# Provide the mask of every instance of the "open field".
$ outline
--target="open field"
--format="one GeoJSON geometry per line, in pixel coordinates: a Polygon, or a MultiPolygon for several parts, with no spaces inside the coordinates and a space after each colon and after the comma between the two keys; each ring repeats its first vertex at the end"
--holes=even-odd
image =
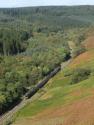
{"type": "Polygon", "coordinates": [[[86,67],[87,66],[92,67],[93,66],[94,58],[94,48],[93,50],[87,51],[76,58],[72,61],[68,68],[75,68],[80,66],[84,67],[82,66],[86,67]],[[91,63],[92,63],[92,64],[91,65],[91,63]]]}
{"type": "Polygon", "coordinates": [[[92,36],[87,39],[86,40],[84,43],[85,43],[85,47],[88,49],[94,49],[94,37],[92,36]]]}

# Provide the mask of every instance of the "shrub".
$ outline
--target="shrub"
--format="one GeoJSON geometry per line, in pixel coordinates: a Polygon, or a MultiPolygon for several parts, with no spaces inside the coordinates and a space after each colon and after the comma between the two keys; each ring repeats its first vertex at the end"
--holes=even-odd
{"type": "Polygon", "coordinates": [[[64,77],[71,76],[72,74],[72,70],[66,69],[67,70],[63,71],[64,73],[64,77]]]}
{"type": "Polygon", "coordinates": [[[88,69],[83,68],[81,69],[76,69],[74,70],[72,75],[71,78],[71,84],[74,84],[84,80],[88,78],[91,73],[92,72],[88,69]]]}
{"type": "Polygon", "coordinates": [[[6,121],[5,125],[10,125],[14,122],[11,120],[7,121],[6,121]]]}
{"type": "Polygon", "coordinates": [[[79,46],[77,47],[73,50],[72,57],[76,57],[85,52],[86,50],[83,46],[79,46]]]}

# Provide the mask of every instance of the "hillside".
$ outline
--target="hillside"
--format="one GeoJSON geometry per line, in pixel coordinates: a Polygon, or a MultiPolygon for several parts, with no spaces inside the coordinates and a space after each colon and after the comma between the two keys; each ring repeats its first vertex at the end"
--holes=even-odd
{"type": "Polygon", "coordinates": [[[18,29],[31,29],[35,31],[47,32],[48,31],[53,32],[57,32],[58,30],[62,30],[62,28],[64,29],[68,28],[81,27],[86,27],[94,24],[94,6],[60,6],[57,6],[53,7],[34,7],[20,8],[12,9],[14,8],[8,9],[0,9],[0,27],[12,27],[18,29]]]}
{"type": "MultiPolygon", "coordinates": [[[[36,94],[36,99],[27,105],[20,111],[14,116],[15,122],[12,124],[20,124],[25,125],[28,120],[30,120],[30,125],[33,121],[33,125],[46,124],[45,121],[47,119],[51,119],[49,121],[49,125],[58,124],[56,125],[62,124],[69,125],[67,124],[73,125],[72,121],[73,121],[74,114],[77,114],[76,109],[72,115],[70,108],[73,109],[74,105],[78,104],[79,112],[80,110],[79,114],[84,112],[83,111],[80,106],[81,104],[85,105],[83,100],[87,101],[88,100],[92,100],[93,92],[93,88],[94,62],[94,46],[93,42],[94,38],[94,6],[52,6],[48,7],[44,7],[10,8],[4,8],[0,9],[0,115],[2,115],[10,110],[22,101],[26,93],[35,87],[39,82],[45,78],[56,68],[61,66],[62,69],[60,73],[50,80],[46,86],[36,94]],[[72,59],[72,61],[64,70],[62,66],[72,59]],[[69,117],[71,121],[67,120],[69,117]],[[69,110],[66,113],[65,110],[69,110]],[[56,113],[53,111],[56,110],[56,113]],[[55,123],[52,122],[55,121],[55,123]]],[[[91,107],[91,103],[89,106],[87,103],[86,107],[91,107]]],[[[81,118],[80,115],[78,120],[83,117],[83,114],[81,118]]],[[[93,106],[92,108],[89,110],[93,110],[93,106]]],[[[87,112],[87,118],[89,114],[87,112]]],[[[93,118],[90,120],[93,122],[93,118]]],[[[85,120],[89,120],[88,118],[85,120]]]]}
{"type": "MultiPolygon", "coordinates": [[[[28,121],[28,123],[29,125],[33,124],[34,125],[93,125],[94,123],[94,111],[93,113],[94,108],[93,103],[94,105],[94,91],[93,93],[94,87],[94,83],[93,85],[94,77],[94,49],[90,48],[88,45],[89,49],[87,52],[85,52],[74,59],[72,61],[67,68],[66,68],[48,82],[48,83],[40,92],[40,94],[43,90],[44,94],[41,97],[32,102],[23,108],[17,115],[16,122],[12,125],[26,125],[28,121]],[[88,69],[88,68],[92,70],[91,75],[88,77],[72,84],[70,81],[71,81],[72,77],[71,73],[76,71],[77,73],[78,69],[88,69]]],[[[88,41],[89,37],[85,40],[88,41]]],[[[82,75],[80,71],[80,76],[82,75]]]]}

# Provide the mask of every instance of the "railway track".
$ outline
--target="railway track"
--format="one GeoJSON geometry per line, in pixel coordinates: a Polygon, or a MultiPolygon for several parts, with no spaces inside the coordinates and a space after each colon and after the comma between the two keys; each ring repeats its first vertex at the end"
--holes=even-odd
{"type": "Polygon", "coordinates": [[[70,60],[68,61],[62,65],[57,67],[58,68],[56,68],[47,76],[33,88],[26,93],[22,101],[11,110],[0,116],[0,125],[5,125],[7,121],[11,121],[11,120],[16,113],[26,105],[29,101],[34,100],[30,97],[33,97],[39,90],[40,89],[44,86],[45,86],[46,83],[54,76],[61,70],[62,70],[72,61],[70,60]]]}
{"type": "Polygon", "coordinates": [[[28,103],[29,99],[39,91],[39,89],[41,89],[50,79],[60,71],[61,67],[62,66],[60,66],[56,68],[47,76],[39,83],[33,88],[26,93],[22,101],[11,110],[0,116],[0,125],[5,125],[7,121],[10,121],[13,117],[15,114],[16,113],[28,103]]]}

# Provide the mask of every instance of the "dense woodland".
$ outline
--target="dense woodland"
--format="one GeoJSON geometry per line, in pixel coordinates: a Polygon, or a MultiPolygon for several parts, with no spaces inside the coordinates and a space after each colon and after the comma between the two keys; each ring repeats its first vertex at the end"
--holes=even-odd
{"type": "Polygon", "coordinates": [[[0,114],[1,114],[18,101],[20,101],[24,94],[48,74],[56,67],[62,63],[63,62],[71,58],[71,57],[73,53],[73,58],[74,57],[85,51],[85,50],[81,44],[81,42],[85,39],[85,35],[83,31],[92,25],[93,27],[94,21],[94,7],[92,6],[87,6],[69,7],[65,6],[67,7],[37,7],[27,8],[5,9],[0,9],[0,114]],[[70,41],[74,41],[76,47],[72,54],[71,51],[72,51],[68,43],[70,41]]]}

